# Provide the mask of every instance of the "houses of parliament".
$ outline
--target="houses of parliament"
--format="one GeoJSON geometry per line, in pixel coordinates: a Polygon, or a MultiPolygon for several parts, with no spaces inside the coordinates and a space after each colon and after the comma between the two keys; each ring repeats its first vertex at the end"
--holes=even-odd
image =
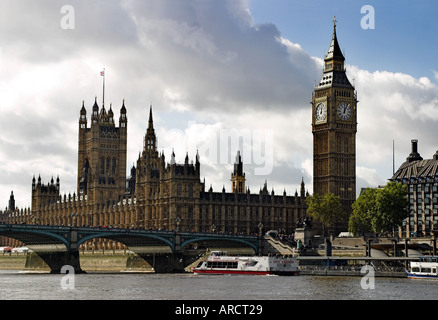
{"type": "MultiPolygon", "coordinates": [[[[107,226],[125,228],[145,228],[190,231],[256,234],[263,230],[275,229],[290,234],[296,229],[298,223],[306,218],[306,194],[304,180],[294,195],[278,194],[268,190],[267,184],[257,193],[253,193],[245,186],[246,180],[241,154],[237,151],[233,170],[230,174],[230,192],[206,189],[205,182],[201,180],[201,160],[198,154],[191,161],[187,154],[184,163],[176,163],[173,151],[169,160],[157,150],[157,138],[154,127],[152,105],[144,137],[144,144],[137,161],[127,178],[127,141],[128,113],[123,100],[117,122],[111,106],[107,109],[95,101],[91,109],[90,123],[84,102],[79,112],[78,139],[77,189],[73,194],[60,195],[60,177],[43,184],[42,177],[33,178],[31,184],[32,193],[31,208],[18,210],[13,204],[13,193],[10,200],[8,209],[0,215],[2,222],[52,225],[107,226]]],[[[324,75],[312,94],[312,131],[314,139],[314,191],[321,193],[331,192],[339,196],[347,207],[355,200],[355,166],[356,96],[353,87],[345,76],[344,58],[339,48],[334,24],[332,40],[324,62],[324,75]]]]}
{"type": "Polygon", "coordinates": [[[291,234],[297,221],[305,217],[305,185],[302,181],[300,193],[296,192],[294,196],[278,195],[268,191],[266,183],[257,195],[250,193],[249,188],[245,188],[245,174],[241,156],[238,151],[231,176],[231,192],[226,192],[224,187],[221,192],[214,192],[211,186],[207,191],[200,175],[201,165],[198,153],[192,162],[186,154],[184,163],[176,163],[173,152],[170,161],[166,161],[164,154],[158,152],[151,106],[143,147],[136,164],[131,169],[131,176],[126,178],[127,136],[128,117],[124,101],[121,108],[117,127],[111,106],[108,112],[104,106],[99,107],[96,100],[91,113],[91,125],[88,124],[86,107],[82,104],[79,119],[77,192],[72,195],[60,195],[60,177],[45,184],[40,177],[32,179],[32,209],[11,215],[12,221],[18,223],[31,223],[55,225],[104,226],[127,228],[145,228],[190,231],[254,234],[259,232],[260,224],[266,229],[278,229],[291,234]]]}

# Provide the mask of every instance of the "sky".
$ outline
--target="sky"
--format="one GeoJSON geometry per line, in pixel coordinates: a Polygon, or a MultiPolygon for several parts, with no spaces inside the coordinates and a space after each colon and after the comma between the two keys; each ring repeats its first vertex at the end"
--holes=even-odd
{"type": "Polygon", "coordinates": [[[127,176],[142,149],[149,111],[152,106],[159,151],[164,153],[167,163],[173,150],[182,164],[187,153],[191,161],[199,151],[201,164],[201,178],[216,191],[230,190],[230,178],[237,149],[242,153],[247,188],[256,193],[265,184],[276,193],[294,194],[303,179],[308,191],[312,193],[312,162],[311,101],[314,84],[322,77],[322,62],[331,40],[335,15],[339,44],[346,58],[347,75],[356,88],[358,97],[358,130],[356,138],[356,159],[357,189],[385,184],[410,153],[411,139],[418,139],[419,153],[427,160],[438,150],[438,67],[436,62],[438,50],[436,16],[438,12],[438,3],[432,0],[412,1],[390,1],[334,0],[329,2],[322,0],[297,1],[291,0],[74,0],[67,3],[57,0],[0,0],[0,183],[0,208],[5,208],[12,190],[18,207],[31,207],[31,178],[40,176],[44,184],[59,175],[62,195],[76,192],[79,111],[83,101],[89,118],[95,98],[101,107],[103,93],[101,72],[105,67],[105,108],[111,104],[117,120],[123,100],[127,109],[128,125],[127,176]]]}

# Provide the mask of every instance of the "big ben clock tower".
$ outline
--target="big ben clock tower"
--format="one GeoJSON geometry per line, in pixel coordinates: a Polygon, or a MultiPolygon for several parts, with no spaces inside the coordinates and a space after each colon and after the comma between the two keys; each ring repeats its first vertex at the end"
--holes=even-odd
{"type": "Polygon", "coordinates": [[[332,193],[340,198],[345,211],[349,215],[352,211],[351,206],[356,198],[356,143],[357,121],[357,101],[355,89],[347,78],[344,63],[345,59],[338,44],[336,33],[336,18],[334,23],[332,40],[328,51],[324,59],[324,68],[321,80],[315,87],[312,97],[313,166],[313,192],[321,195],[332,193]]]}

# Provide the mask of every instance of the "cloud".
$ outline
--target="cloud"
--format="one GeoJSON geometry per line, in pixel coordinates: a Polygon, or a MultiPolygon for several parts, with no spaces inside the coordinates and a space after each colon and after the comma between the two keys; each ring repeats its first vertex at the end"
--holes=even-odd
{"type": "Polygon", "coordinates": [[[279,30],[273,24],[254,25],[248,11],[240,1],[205,2],[181,1],[176,7],[173,1],[164,0],[160,2],[129,2],[128,9],[131,13],[143,12],[135,18],[138,27],[139,41],[143,51],[147,53],[144,60],[134,68],[153,74],[150,85],[154,86],[153,82],[165,83],[167,90],[161,93],[167,94],[162,99],[169,108],[178,103],[179,108],[183,105],[192,111],[204,109],[248,112],[248,110],[272,108],[272,104],[281,104],[282,109],[305,107],[309,98],[304,89],[312,84],[319,68],[308,55],[302,54],[302,49],[281,39],[279,30]]]}
{"type": "Polygon", "coordinates": [[[393,155],[393,142],[395,142],[395,170],[402,164],[410,151],[410,139],[419,139],[421,146],[428,146],[422,150],[425,159],[431,158],[437,145],[435,137],[438,133],[437,125],[438,119],[438,86],[434,84],[427,78],[415,78],[407,74],[380,71],[370,72],[351,65],[348,69],[350,79],[354,79],[358,95],[358,121],[357,144],[357,154],[358,172],[366,172],[365,169],[372,171],[376,169],[380,177],[380,181],[370,174],[362,174],[361,178],[367,182],[369,186],[373,186],[392,177],[393,155]]]}
{"type": "MultiPolygon", "coordinates": [[[[178,162],[183,162],[187,152],[192,160],[198,149],[201,153],[201,169],[208,188],[211,183],[216,191],[225,185],[227,191],[237,146],[221,145],[221,133],[242,135],[238,147],[242,149],[248,186],[256,193],[265,180],[278,193],[293,194],[303,179],[312,193],[312,144],[310,104],[314,81],[322,76],[322,59],[310,56],[300,45],[284,37],[274,24],[254,24],[247,0],[208,1],[174,0],[115,0],[92,2],[80,0],[74,2],[75,30],[62,29],[60,23],[65,14],[60,13],[62,5],[56,0],[32,1],[9,1],[0,4],[0,94],[2,98],[2,116],[0,120],[0,202],[6,203],[12,188],[19,206],[29,206],[31,178],[39,173],[46,184],[52,176],[60,176],[62,193],[76,191],[77,131],[79,112],[83,99],[89,115],[96,96],[100,105],[102,98],[102,78],[98,75],[101,68],[106,67],[105,105],[112,103],[116,118],[124,98],[128,112],[128,171],[142,149],[149,107],[152,103],[159,148],[169,160],[173,148],[178,162]],[[272,165],[268,174],[257,174],[256,169],[272,165]],[[259,132],[269,143],[253,143],[259,132]],[[215,140],[217,149],[207,149],[215,140]],[[212,160],[216,151],[216,164],[212,160]]],[[[426,78],[417,79],[409,75],[382,71],[370,72],[354,65],[347,69],[350,80],[354,78],[359,99],[357,145],[358,188],[379,183],[390,177],[392,168],[392,140],[396,140],[396,158],[404,160],[409,152],[411,138],[418,138],[424,149],[424,157],[434,153],[438,117],[437,86],[426,78]]]]}

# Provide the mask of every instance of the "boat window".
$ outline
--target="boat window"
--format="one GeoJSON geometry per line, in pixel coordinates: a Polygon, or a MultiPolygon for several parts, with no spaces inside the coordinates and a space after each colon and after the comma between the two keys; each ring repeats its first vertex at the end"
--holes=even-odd
{"type": "Polygon", "coordinates": [[[412,272],[420,272],[420,269],[417,267],[413,267],[412,270],[412,272]]]}
{"type": "Polygon", "coordinates": [[[431,273],[431,268],[421,268],[421,272],[424,273],[431,273]]]}
{"type": "Polygon", "coordinates": [[[436,273],[436,268],[433,268],[432,271],[432,273],[436,274],[437,272],[436,273]]]}
{"type": "Polygon", "coordinates": [[[210,256],[217,257],[222,256],[226,256],[226,252],[220,251],[212,251],[210,255],[210,256]]]}
{"type": "Polygon", "coordinates": [[[226,261],[208,261],[207,264],[207,268],[237,268],[238,262],[226,261]]]}

